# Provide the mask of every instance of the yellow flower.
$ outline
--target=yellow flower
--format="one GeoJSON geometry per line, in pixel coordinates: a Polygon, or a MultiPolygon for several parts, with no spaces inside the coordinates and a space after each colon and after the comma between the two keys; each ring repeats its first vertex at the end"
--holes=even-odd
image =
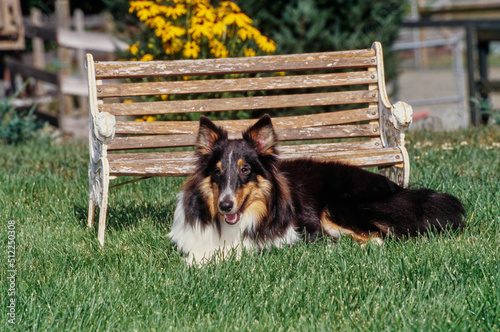
{"type": "Polygon", "coordinates": [[[151,16],[158,16],[156,15],[160,14],[160,7],[162,7],[155,4],[154,4],[149,7],[149,10],[151,14],[151,16]]]}
{"type": "Polygon", "coordinates": [[[155,95],[155,97],[165,101],[166,100],[168,99],[168,95],[162,94],[164,95],[155,95]]]}
{"type": "Polygon", "coordinates": [[[254,51],[252,48],[245,48],[244,51],[244,56],[247,57],[252,57],[256,55],[255,49],[254,51]]]}
{"type": "Polygon", "coordinates": [[[145,54],[141,59],[138,60],[141,61],[150,61],[154,59],[153,55],[149,54],[145,54]]]}
{"type": "Polygon", "coordinates": [[[244,27],[252,23],[253,22],[246,14],[239,12],[241,13],[230,13],[226,16],[224,17],[223,21],[226,25],[230,25],[235,23],[239,28],[244,27]]]}
{"type": "Polygon", "coordinates": [[[229,9],[233,12],[241,12],[241,10],[234,2],[230,1],[223,1],[220,3],[220,7],[225,9],[229,9]]]}
{"type": "Polygon", "coordinates": [[[176,1],[184,1],[190,4],[195,7],[196,6],[201,5],[206,6],[210,6],[210,4],[211,0],[173,0],[176,1]]]}
{"type": "Polygon", "coordinates": [[[146,115],[139,118],[135,119],[135,121],[142,122],[147,122],[156,121],[156,117],[154,116],[150,116],[146,115]]]}
{"type": "Polygon", "coordinates": [[[168,17],[170,17],[175,20],[179,17],[187,13],[187,10],[185,5],[183,4],[175,4],[174,6],[170,7],[165,7],[164,14],[168,17]]]}
{"type": "Polygon", "coordinates": [[[252,26],[252,19],[242,12],[240,8],[234,1],[188,0],[130,0],[129,5],[129,12],[134,13],[157,38],[149,37],[145,40],[128,46],[129,57],[143,61],[148,61],[157,58],[197,58],[208,53],[212,57],[220,58],[243,53],[247,56],[256,56],[256,50],[267,52],[272,52],[276,50],[276,44],[270,39],[261,35],[260,31],[252,26]],[[249,48],[248,43],[252,38],[259,47],[249,48]],[[231,45],[231,54],[227,48],[231,45]],[[163,54],[158,54],[158,47],[163,54]]]}
{"type": "Polygon", "coordinates": [[[170,22],[166,22],[166,23],[163,27],[155,29],[155,33],[157,36],[162,38],[163,43],[165,43],[170,40],[179,37],[183,36],[186,32],[187,31],[183,28],[172,25],[170,22]]]}
{"type": "Polygon", "coordinates": [[[229,56],[229,53],[225,45],[221,42],[215,39],[214,39],[210,41],[209,45],[211,49],[210,52],[217,58],[225,58],[229,56]]]}
{"type": "Polygon", "coordinates": [[[139,42],[137,42],[132,45],[128,45],[127,47],[127,51],[128,51],[133,55],[135,56],[138,52],[139,51],[138,46],[139,46],[139,42]]]}
{"type": "Polygon", "coordinates": [[[260,36],[260,32],[258,30],[251,26],[247,26],[243,28],[240,28],[237,33],[238,35],[242,41],[246,41],[247,39],[254,38],[260,36]]]}
{"type": "Polygon", "coordinates": [[[276,49],[276,43],[268,37],[262,35],[258,37],[257,36],[256,41],[258,46],[265,52],[274,52],[276,49]]]}
{"type": "Polygon", "coordinates": [[[166,42],[163,44],[163,48],[165,52],[167,55],[171,55],[177,53],[182,50],[183,46],[183,41],[180,39],[176,38],[166,42]]]}
{"type": "Polygon", "coordinates": [[[142,9],[137,12],[137,17],[142,21],[146,21],[148,19],[153,16],[149,9],[142,9]]]}
{"type": "Polygon", "coordinates": [[[150,6],[155,4],[154,3],[153,1],[130,1],[129,3],[130,9],[129,7],[129,12],[132,13],[135,11],[138,11],[142,9],[150,7],[150,6]]]}
{"type": "Polygon", "coordinates": [[[157,28],[162,29],[167,23],[163,17],[161,16],[156,16],[155,18],[149,19],[145,22],[147,26],[153,29],[157,28]]]}
{"type": "Polygon", "coordinates": [[[223,36],[226,31],[226,25],[222,22],[224,21],[217,21],[213,26],[212,30],[213,34],[218,36],[221,37],[223,36]]]}
{"type": "Polygon", "coordinates": [[[200,39],[202,35],[209,39],[209,40],[213,38],[212,28],[213,24],[213,23],[210,22],[203,19],[201,19],[194,17],[191,21],[191,27],[188,31],[191,35],[193,39],[200,39]]]}
{"type": "Polygon", "coordinates": [[[187,42],[184,46],[183,55],[187,58],[197,58],[200,51],[200,47],[199,46],[195,41],[190,41],[192,42],[187,42]]]}
{"type": "Polygon", "coordinates": [[[207,5],[201,4],[200,6],[199,4],[195,10],[196,14],[196,17],[201,18],[203,18],[211,22],[214,22],[216,18],[215,10],[214,9],[211,5],[207,5]]]}

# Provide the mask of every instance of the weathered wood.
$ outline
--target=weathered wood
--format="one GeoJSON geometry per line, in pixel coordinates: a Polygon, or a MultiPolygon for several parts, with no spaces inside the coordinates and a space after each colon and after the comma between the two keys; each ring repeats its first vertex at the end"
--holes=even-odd
{"type": "Polygon", "coordinates": [[[64,94],[78,96],[88,96],[88,87],[87,83],[80,77],[66,76],[62,78],[61,90],[64,94]]]}
{"type": "Polygon", "coordinates": [[[372,124],[348,125],[334,125],[321,127],[303,128],[285,129],[276,131],[279,140],[282,141],[307,140],[326,139],[343,138],[368,137],[376,137],[380,135],[379,127],[378,123],[370,123],[372,124]]]}
{"type": "Polygon", "coordinates": [[[99,111],[107,112],[116,116],[169,114],[174,113],[205,112],[218,111],[250,110],[280,108],[348,104],[358,104],[376,102],[379,94],[375,91],[370,91],[362,90],[360,91],[349,91],[303,94],[298,94],[271,96],[209,99],[183,100],[128,103],[112,103],[99,106],[99,111]]]}
{"type": "MultiPolygon", "coordinates": [[[[72,66],[72,61],[71,54],[69,49],[59,44],[57,51],[59,64],[60,66],[58,74],[59,82],[62,83],[64,78],[71,76],[72,66]]],[[[69,29],[70,25],[70,6],[68,0],[56,0],[56,11],[57,27],[61,29],[69,29]]],[[[62,124],[64,117],[73,115],[73,101],[71,96],[64,94],[61,84],[57,85],[59,89],[58,93],[59,99],[59,123],[62,124]]]]}
{"type": "Polygon", "coordinates": [[[59,45],[69,48],[82,49],[106,52],[114,52],[118,50],[125,50],[128,45],[124,42],[119,40],[108,34],[104,33],[83,31],[84,32],[75,31],[68,29],[61,28],[57,30],[57,41],[59,45]]]}
{"type": "Polygon", "coordinates": [[[95,62],[95,74],[98,79],[115,78],[169,77],[174,76],[207,75],[215,75],[293,71],[353,68],[364,68],[376,65],[375,51],[369,49],[363,50],[332,52],[254,57],[214,59],[202,59],[195,61],[186,60],[168,61],[152,61],[148,62],[132,61],[95,62]]]}
{"type": "Polygon", "coordinates": [[[279,154],[285,154],[290,155],[294,153],[300,153],[302,157],[306,157],[317,152],[320,153],[346,151],[369,150],[380,149],[382,146],[381,140],[373,139],[372,140],[360,141],[361,140],[349,141],[345,141],[330,143],[313,143],[303,144],[281,145],[277,147],[279,154]]]}
{"type": "MultiPolygon", "coordinates": [[[[273,124],[276,129],[296,128],[297,126],[304,127],[318,127],[336,124],[342,124],[378,120],[379,116],[377,108],[366,108],[362,109],[357,109],[297,116],[281,117],[273,118],[273,124]]],[[[153,121],[149,122],[139,121],[117,121],[116,128],[116,134],[125,135],[131,134],[140,135],[147,134],[151,135],[162,134],[196,134],[199,128],[199,121],[153,121]]],[[[223,127],[230,132],[240,132],[246,129],[250,126],[255,123],[255,120],[227,120],[223,121],[215,121],[215,124],[223,127]]]]}
{"type": "MultiPolygon", "coordinates": [[[[14,0],[2,0],[0,3],[0,36],[1,40],[0,45],[0,51],[25,50],[25,28],[23,22],[23,15],[20,4],[20,1],[14,0]]],[[[4,61],[1,58],[0,61],[4,61]]]]}
{"type": "Polygon", "coordinates": [[[182,147],[191,146],[195,144],[196,136],[193,134],[189,135],[157,135],[151,136],[119,137],[115,137],[110,143],[108,147],[109,151],[119,150],[142,149],[161,148],[178,147],[182,147]]]}
{"type": "MultiPolygon", "coordinates": [[[[372,141],[339,142],[331,143],[298,144],[294,145],[284,145],[278,146],[278,149],[280,156],[286,155],[290,156],[294,154],[301,153],[303,157],[316,152],[325,154],[330,153],[334,153],[342,151],[351,151],[364,150],[369,151],[380,147],[381,142],[376,140],[372,141]]],[[[192,158],[193,151],[176,151],[174,152],[145,152],[123,153],[114,153],[108,155],[109,160],[114,163],[131,163],[139,161],[143,161],[152,162],[150,161],[166,162],[175,161],[175,158],[180,158],[187,159],[192,158]]]]}
{"type": "Polygon", "coordinates": [[[6,61],[7,68],[13,73],[18,73],[23,76],[28,77],[32,77],[36,79],[56,85],[58,84],[58,74],[48,72],[44,70],[39,69],[27,64],[22,63],[7,56],[6,61]]]}
{"type": "MultiPolygon", "coordinates": [[[[42,71],[45,67],[45,60],[44,43],[43,39],[37,37],[32,38],[33,56],[33,66],[38,69],[42,71]]],[[[40,10],[36,8],[32,8],[30,11],[30,19],[33,25],[40,26],[42,23],[42,14],[40,10]]],[[[46,93],[45,86],[41,80],[37,80],[35,88],[35,96],[44,96],[46,93]]]]}
{"type": "MultiPolygon", "coordinates": [[[[107,156],[110,162],[110,175],[145,176],[186,176],[191,174],[194,170],[194,165],[195,161],[194,152],[145,153],[119,154],[111,154],[107,156]]],[[[402,163],[401,151],[397,148],[374,149],[350,151],[318,151],[313,148],[308,151],[303,147],[301,153],[296,153],[295,145],[288,147],[281,147],[282,152],[280,156],[281,159],[294,159],[300,157],[309,156],[302,153],[314,153],[314,158],[318,160],[327,161],[336,161],[364,167],[397,165],[402,163]]]]}
{"type": "MultiPolygon", "coordinates": [[[[380,135],[378,122],[373,124],[357,125],[331,125],[319,127],[311,127],[287,129],[277,129],[276,133],[279,141],[309,140],[324,139],[364,137],[376,137],[380,135]]],[[[115,137],[108,146],[108,150],[148,149],[155,148],[162,148],[191,146],[195,144],[196,134],[176,134],[174,135],[159,135],[119,137],[115,137]]],[[[238,132],[238,135],[230,135],[230,138],[242,138],[238,132]]]]}
{"type": "Polygon", "coordinates": [[[127,97],[157,95],[168,95],[202,93],[212,93],[271,90],[290,89],[313,88],[367,84],[373,84],[377,82],[377,76],[375,72],[361,71],[325,74],[269,77],[244,78],[234,79],[222,79],[175,81],[154,82],[111,84],[100,85],[97,90],[99,98],[116,97],[127,97]]]}

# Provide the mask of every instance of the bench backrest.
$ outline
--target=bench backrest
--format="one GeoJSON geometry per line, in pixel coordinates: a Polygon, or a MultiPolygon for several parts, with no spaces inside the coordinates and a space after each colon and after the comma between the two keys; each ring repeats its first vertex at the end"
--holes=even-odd
{"type": "MultiPolygon", "coordinates": [[[[115,136],[106,147],[108,151],[156,149],[194,146],[199,121],[135,121],[138,117],[149,116],[231,111],[278,110],[289,108],[322,107],[323,113],[297,116],[283,116],[272,119],[280,141],[315,140],[310,147],[302,146],[296,150],[302,156],[311,157],[324,146],[317,141],[328,140],[328,146],[337,150],[376,149],[384,145],[380,127],[379,100],[386,97],[381,45],[375,42],[371,49],[318,53],[238,58],[142,62],[134,61],[94,62],[90,54],[87,60],[89,75],[91,113],[95,114],[105,112],[116,116],[115,136]],[[330,109],[330,105],[341,105],[346,110],[330,109]],[[153,98],[167,95],[167,99],[153,98]]],[[[233,136],[253,123],[254,119],[219,121],[233,136]]],[[[363,166],[385,165],[382,157],[370,161],[366,159],[352,162],[363,166]]],[[[386,165],[393,165],[399,161],[393,156],[385,161],[386,165]]],[[[295,148],[289,148],[288,157],[298,157],[293,153],[295,148]]]]}

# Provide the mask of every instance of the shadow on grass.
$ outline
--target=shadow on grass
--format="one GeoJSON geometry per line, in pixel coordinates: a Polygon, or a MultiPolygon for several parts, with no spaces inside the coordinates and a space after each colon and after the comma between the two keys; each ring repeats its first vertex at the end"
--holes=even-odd
{"type": "MultiPolygon", "coordinates": [[[[124,203],[116,203],[108,206],[106,225],[106,229],[121,230],[126,230],[138,226],[141,222],[149,220],[156,227],[166,228],[169,227],[173,219],[175,204],[171,203],[153,204],[146,202],[128,202],[124,203]]],[[[79,224],[83,228],[87,228],[88,216],[88,205],[78,204],[74,204],[73,208],[79,224]]],[[[100,209],[96,205],[94,217],[94,224],[93,228],[97,231],[100,209]]]]}

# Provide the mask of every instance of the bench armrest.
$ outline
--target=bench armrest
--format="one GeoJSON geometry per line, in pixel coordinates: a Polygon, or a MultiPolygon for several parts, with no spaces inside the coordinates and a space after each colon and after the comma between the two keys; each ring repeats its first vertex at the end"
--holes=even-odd
{"type": "Polygon", "coordinates": [[[404,135],[403,131],[411,126],[413,110],[411,106],[404,102],[400,101],[392,105],[390,102],[386,91],[382,47],[379,42],[374,42],[372,48],[376,53],[378,78],[379,100],[380,124],[381,138],[384,146],[395,147],[404,147],[404,135]]]}
{"type": "Polygon", "coordinates": [[[94,133],[97,139],[99,139],[101,142],[108,143],[113,139],[115,134],[116,122],[115,118],[112,114],[105,112],[100,112],[95,115],[92,113],[93,121],[91,122],[94,126],[94,133]]]}
{"type": "Polygon", "coordinates": [[[408,104],[399,100],[397,103],[392,106],[390,110],[391,116],[390,121],[396,129],[403,130],[407,128],[411,125],[412,121],[412,116],[413,112],[412,107],[408,104]]]}
{"type": "Polygon", "coordinates": [[[408,128],[412,122],[412,107],[407,103],[399,101],[395,104],[388,107],[380,101],[380,114],[381,136],[382,141],[385,146],[395,147],[400,146],[404,146],[404,130],[408,128]]]}
{"type": "Polygon", "coordinates": [[[390,102],[386,91],[382,47],[379,42],[373,42],[372,49],[376,52],[378,80],[379,96],[379,107],[380,117],[379,121],[380,125],[380,137],[384,147],[396,147],[400,149],[402,156],[401,164],[386,168],[379,169],[379,172],[385,175],[386,177],[404,187],[407,187],[409,182],[410,164],[409,158],[406,150],[404,144],[405,137],[404,130],[408,128],[411,124],[413,111],[411,106],[404,102],[399,101],[393,105],[390,102]]]}

